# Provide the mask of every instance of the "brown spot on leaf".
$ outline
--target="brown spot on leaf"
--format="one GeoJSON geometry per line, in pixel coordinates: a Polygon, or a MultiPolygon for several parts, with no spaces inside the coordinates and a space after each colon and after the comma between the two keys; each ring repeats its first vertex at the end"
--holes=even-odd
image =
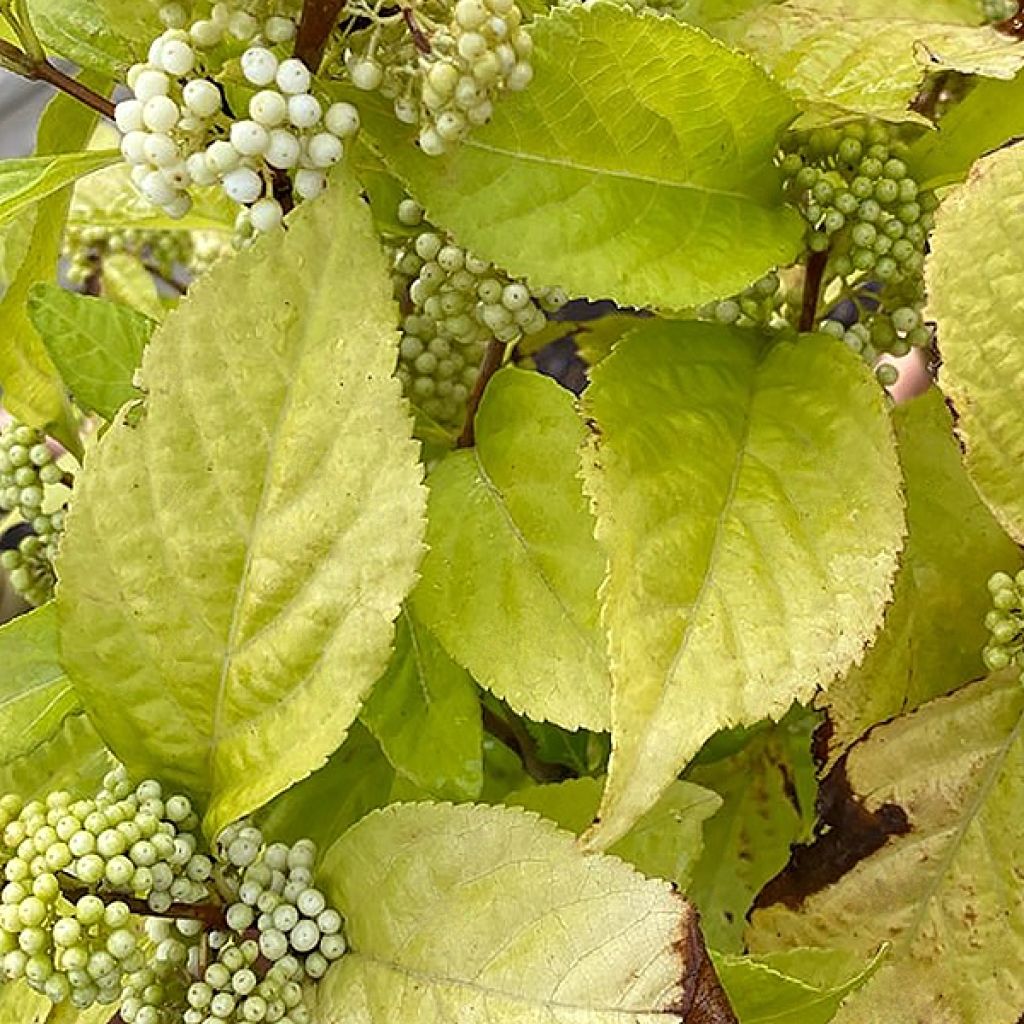
{"type": "Polygon", "coordinates": [[[682,971],[680,996],[674,1004],[666,1008],[667,1012],[678,1015],[684,1024],[739,1024],[708,954],[700,928],[698,912],[688,900],[679,895],[681,907],[680,934],[673,946],[681,961],[682,971]]]}
{"type": "Polygon", "coordinates": [[[906,812],[897,804],[884,804],[872,812],[853,791],[847,775],[847,753],[842,756],[821,784],[818,799],[818,822],[815,828],[816,836],[811,843],[792,847],[789,864],[763,888],[754,903],[754,910],[777,904],[796,910],[810,896],[835,883],[861,861],[869,857],[886,844],[891,836],[908,834],[911,828],[906,812]]]}

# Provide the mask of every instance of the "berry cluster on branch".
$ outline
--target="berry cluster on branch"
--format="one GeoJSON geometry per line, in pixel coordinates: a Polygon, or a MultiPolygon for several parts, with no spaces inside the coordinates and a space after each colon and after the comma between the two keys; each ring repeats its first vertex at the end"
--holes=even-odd
{"type": "Polygon", "coordinates": [[[983,659],[987,668],[992,671],[1004,669],[1014,663],[1024,671],[1024,570],[1013,577],[1004,572],[997,572],[989,579],[988,586],[994,608],[986,615],[985,624],[990,633],[990,638],[983,651],[983,659]]]}
{"type": "Polygon", "coordinates": [[[442,425],[459,426],[487,344],[494,338],[506,345],[545,328],[548,313],[560,309],[568,299],[560,288],[535,290],[460,246],[450,235],[424,222],[422,209],[410,198],[399,204],[398,220],[416,231],[410,237],[393,241],[393,261],[396,296],[404,313],[398,374],[415,405],[442,425]]]}
{"type": "Polygon", "coordinates": [[[0,894],[0,965],[7,981],[22,980],[55,1003],[84,1009],[97,1004],[119,1006],[120,1021],[132,1024],[310,1024],[303,986],[320,978],[346,950],[341,917],[312,882],[316,848],[310,840],[267,844],[259,829],[245,822],[230,827],[219,836],[211,852],[203,852],[197,817],[187,796],[166,793],[155,779],[134,786],[121,766],[106,775],[100,792],[85,800],[63,791],[26,803],[11,794],[0,799],[0,859],[5,881],[0,894]]]}
{"type": "Polygon", "coordinates": [[[48,489],[67,482],[66,475],[57,463],[57,458],[44,433],[12,420],[0,432],[0,520],[7,514],[16,514],[32,531],[15,548],[0,553],[0,565],[7,571],[11,584],[30,604],[40,605],[52,596],[55,580],[52,566],[66,514],[65,504],[55,508],[48,503],[48,489]]]}

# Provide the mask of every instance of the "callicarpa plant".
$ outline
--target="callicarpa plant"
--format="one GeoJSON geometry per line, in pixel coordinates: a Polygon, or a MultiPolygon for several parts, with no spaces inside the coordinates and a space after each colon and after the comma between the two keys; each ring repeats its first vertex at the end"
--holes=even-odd
{"type": "Polygon", "coordinates": [[[53,88],[32,155],[0,164],[0,872],[0,1024],[1020,1024],[1024,1004],[1024,142],[1024,12],[1007,0],[0,0],[0,64],[53,88]]]}

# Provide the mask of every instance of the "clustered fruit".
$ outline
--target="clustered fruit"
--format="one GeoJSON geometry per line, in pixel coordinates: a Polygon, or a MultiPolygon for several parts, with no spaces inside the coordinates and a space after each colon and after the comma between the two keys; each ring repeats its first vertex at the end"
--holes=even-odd
{"type": "Polygon", "coordinates": [[[164,19],[172,25],[152,42],[146,63],[134,65],[126,78],[134,96],[116,105],[116,122],[123,135],[121,148],[139,192],[173,219],[185,216],[192,206],[191,187],[219,185],[227,196],[244,208],[237,226],[240,231],[268,232],[280,224],[285,210],[274,189],[284,181],[290,194],[300,199],[312,199],[326,188],[326,171],[343,158],[344,142],[359,130],[359,116],[354,106],[345,102],[329,104],[314,92],[314,77],[301,59],[285,56],[282,49],[295,37],[296,25],[291,18],[274,16],[263,21],[218,2],[208,17],[184,24],[184,9],[176,5],[164,9],[164,19]],[[248,117],[239,118],[230,110],[222,87],[213,77],[234,55],[238,57],[241,74],[252,93],[247,100],[248,117]]]}
{"type": "Polygon", "coordinates": [[[0,861],[5,881],[0,894],[0,966],[7,981],[22,980],[55,1003],[68,1003],[77,1008],[118,1004],[124,1024],[309,1024],[312,1017],[304,1001],[303,982],[319,979],[346,950],[341,917],[312,882],[316,848],[310,840],[267,844],[260,830],[245,822],[228,828],[219,836],[212,853],[203,852],[197,817],[187,796],[166,793],[155,779],[134,786],[121,766],[106,775],[101,790],[91,799],[76,799],[64,790],[26,803],[11,794],[0,799],[0,861]]]}
{"type": "Polygon", "coordinates": [[[772,327],[781,327],[785,324],[779,312],[784,298],[779,274],[772,271],[738,294],[725,299],[703,305],[696,310],[699,318],[729,325],[772,327]]]}
{"type": "Polygon", "coordinates": [[[373,12],[370,28],[346,34],[341,68],[356,88],[368,91],[378,90],[392,101],[397,119],[419,127],[418,143],[423,152],[434,157],[449,151],[473,129],[491,120],[496,99],[504,91],[521,91],[530,84],[534,73],[530,61],[533,44],[515,0],[456,0],[455,5],[431,0],[412,7],[373,12]]]}
{"type": "Polygon", "coordinates": [[[4,551],[0,556],[0,565],[6,570],[12,587],[32,605],[42,605],[52,596],[55,580],[52,566],[66,514],[65,504],[55,508],[49,502],[48,489],[65,482],[65,472],[57,465],[57,458],[43,433],[13,420],[0,432],[0,518],[14,512],[32,531],[21,540],[17,548],[4,551]]]}
{"type": "Polygon", "coordinates": [[[983,659],[987,668],[994,672],[1015,664],[1024,669],[1024,570],[1013,577],[1004,572],[996,572],[987,583],[994,608],[986,615],[985,624],[990,633],[990,638],[983,651],[983,659]]]}
{"type": "Polygon", "coordinates": [[[393,264],[396,295],[404,312],[398,374],[413,402],[429,416],[444,426],[458,426],[477,375],[483,351],[493,337],[507,345],[545,328],[548,313],[563,307],[568,297],[558,288],[536,291],[458,245],[452,237],[424,222],[422,209],[410,198],[399,204],[398,220],[415,231],[394,244],[393,264]]]}
{"type": "MultiPolygon", "coordinates": [[[[853,314],[828,317],[820,328],[841,338],[873,364],[882,352],[903,356],[913,347],[929,347],[933,335],[920,316],[924,301],[923,269],[926,244],[938,202],[933,192],[921,189],[906,164],[907,147],[895,127],[879,122],[854,122],[843,126],[793,134],[786,140],[780,159],[786,194],[807,221],[807,245],[811,252],[826,254],[825,295],[829,295],[829,285],[839,284],[831,293],[834,308],[841,310],[845,301],[853,314]]],[[[894,367],[884,366],[879,372],[890,382],[894,367]]]]}

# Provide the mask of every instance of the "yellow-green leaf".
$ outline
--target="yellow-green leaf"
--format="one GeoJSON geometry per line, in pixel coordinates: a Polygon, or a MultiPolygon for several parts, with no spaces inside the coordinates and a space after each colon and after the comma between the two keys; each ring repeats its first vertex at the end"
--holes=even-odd
{"type": "Polygon", "coordinates": [[[1021,566],[1021,553],[981,501],[963,469],[950,415],[937,388],[893,411],[904,474],[908,511],[908,539],[897,577],[893,601],[886,613],[885,623],[863,663],[831,688],[822,703],[829,713],[828,750],[829,762],[874,724],[914,708],[931,698],[947,692],[983,670],[980,652],[989,636],[983,621],[992,601],[985,582],[997,570],[1016,572],[1021,566]]]}
{"type": "Polygon", "coordinates": [[[1024,543],[1024,489],[1021,470],[1024,465],[1024,423],[1020,417],[1024,398],[1024,307],[1013,298],[1024,282],[1024,255],[1018,242],[1024,226],[1024,145],[1018,144],[983,159],[976,164],[967,183],[955,190],[941,206],[926,268],[929,319],[936,321],[942,364],[938,383],[957,412],[957,431],[965,447],[966,467],[977,489],[1000,523],[1020,543],[1024,543]]]}
{"type": "Polygon", "coordinates": [[[806,700],[859,659],[882,619],[905,530],[899,468],[883,395],[865,365],[840,343],[817,335],[772,344],[756,332],[692,322],[654,322],[628,335],[594,370],[583,406],[596,423],[594,442],[584,460],[584,481],[597,516],[597,535],[610,559],[603,593],[612,675],[612,752],[607,790],[591,842],[607,846],[649,808],[705,741],[719,728],[782,716],[794,700],[806,700]]]}
{"type": "Polygon", "coordinates": [[[571,728],[607,729],[609,681],[597,593],[606,562],[593,536],[593,523],[578,477],[578,449],[587,433],[568,392],[540,374],[508,368],[491,380],[476,417],[476,447],[451,454],[430,476],[428,551],[412,601],[416,613],[478,682],[536,721],[550,720],[571,728]]]}
{"type": "Polygon", "coordinates": [[[666,882],[647,880],[616,858],[582,853],[571,835],[530,813],[510,808],[419,804],[397,806],[373,813],[349,831],[325,854],[319,881],[344,916],[351,949],[316,988],[319,1024],[387,1024],[417,1020],[420,1024],[506,1022],[546,1024],[556,1020],[595,1024],[645,1020],[690,1021],[690,1005],[707,1007],[697,990],[699,953],[694,941],[696,919],[692,909],[666,882]]]}
{"type": "Polygon", "coordinates": [[[38,156],[0,161],[0,226],[7,224],[27,208],[84,176],[122,159],[118,151],[88,151],[38,156]]]}
{"type": "Polygon", "coordinates": [[[1015,1024],[1024,1005],[1024,975],[1017,969],[1024,956],[1024,904],[1020,899],[1020,866],[1024,859],[1024,827],[1019,810],[1024,800],[1024,689],[1014,673],[975,683],[871,731],[825,783],[830,827],[802,856],[793,887],[777,888],[780,898],[755,914],[749,938],[754,951],[806,946],[843,949],[867,959],[884,939],[891,943],[890,953],[872,980],[842,1006],[834,1024],[958,1024],[1015,1024]],[[878,826],[874,851],[864,848],[868,821],[878,826]],[[859,848],[867,855],[858,861],[851,855],[859,848]],[[802,886],[800,878],[827,882],[802,886]]]}
{"type": "Polygon", "coordinates": [[[370,688],[386,666],[399,606],[411,586],[421,553],[424,495],[409,414],[393,372],[397,341],[389,275],[366,208],[349,176],[340,173],[323,198],[300,207],[286,232],[277,232],[205,275],[153,336],[142,363],[143,410],[116,422],[86,457],[59,558],[58,604],[64,664],[105,739],[131,770],[183,786],[203,801],[209,832],[257,808],[321,765],[342,742],[370,688]]]}

